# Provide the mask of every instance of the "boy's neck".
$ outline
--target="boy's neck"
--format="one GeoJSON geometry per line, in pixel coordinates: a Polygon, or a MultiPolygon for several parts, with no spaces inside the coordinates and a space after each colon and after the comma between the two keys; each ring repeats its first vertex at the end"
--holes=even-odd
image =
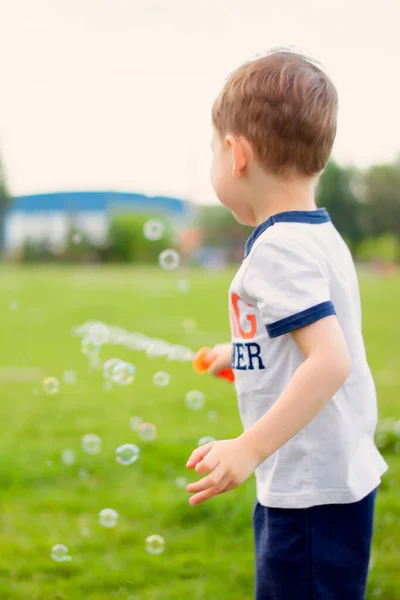
{"type": "Polygon", "coordinates": [[[287,180],[282,180],[274,178],[264,189],[260,195],[257,194],[257,198],[252,205],[252,209],[257,226],[264,222],[270,217],[278,213],[289,211],[309,211],[316,210],[315,191],[317,180],[314,178],[310,178],[287,180]]]}

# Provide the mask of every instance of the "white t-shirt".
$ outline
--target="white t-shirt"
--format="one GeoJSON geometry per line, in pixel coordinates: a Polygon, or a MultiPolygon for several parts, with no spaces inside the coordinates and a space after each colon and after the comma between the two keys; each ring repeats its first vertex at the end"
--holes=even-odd
{"type": "Polygon", "coordinates": [[[277,214],[256,228],[246,244],[246,256],[233,281],[230,290],[230,316],[233,346],[232,362],[241,417],[245,430],[260,419],[277,400],[305,358],[289,333],[331,314],[336,314],[346,340],[352,360],[352,371],[344,384],[311,422],[258,467],[256,471],[257,497],[261,505],[284,508],[304,508],[319,504],[355,502],[363,498],[380,483],[380,476],[389,468],[373,442],[377,420],[377,408],[375,388],[366,357],[361,326],[361,311],[357,278],[350,251],[332,224],[325,208],[312,211],[291,211],[277,214]]]}

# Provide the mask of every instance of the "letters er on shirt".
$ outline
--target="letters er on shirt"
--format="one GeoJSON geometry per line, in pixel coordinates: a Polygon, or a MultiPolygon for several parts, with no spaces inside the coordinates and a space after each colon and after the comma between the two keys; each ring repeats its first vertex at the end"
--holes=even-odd
{"type": "Polygon", "coordinates": [[[243,342],[234,341],[232,345],[232,368],[239,370],[256,370],[265,369],[261,355],[261,346],[257,343],[253,341],[257,332],[257,320],[255,307],[243,301],[238,294],[232,292],[230,295],[230,313],[231,325],[234,338],[242,338],[243,342]]]}

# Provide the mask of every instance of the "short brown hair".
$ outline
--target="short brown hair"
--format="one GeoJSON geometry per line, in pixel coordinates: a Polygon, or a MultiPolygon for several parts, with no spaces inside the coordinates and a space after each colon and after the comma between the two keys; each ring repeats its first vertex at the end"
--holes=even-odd
{"type": "Polygon", "coordinates": [[[337,109],[337,92],[332,82],[316,62],[298,53],[283,49],[273,49],[264,56],[243,64],[229,76],[221,92],[215,101],[212,110],[213,125],[221,135],[233,134],[242,135],[249,141],[261,165],[274,174],[281,174],[294,169],[299,173],[311,176],[322,171],[329,158],[336,133],[337,109]]]}

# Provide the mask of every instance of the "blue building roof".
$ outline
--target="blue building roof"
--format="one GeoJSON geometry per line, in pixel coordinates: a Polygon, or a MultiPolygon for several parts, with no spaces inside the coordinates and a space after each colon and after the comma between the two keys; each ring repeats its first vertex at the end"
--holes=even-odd
{"type": "Polygon", "coordinates": [[[34,212],[85,212],[92,211],[103,212],[117,210],[136,210],[153,212],[170,213],[177,215],[184,215],[189,209],[188,203],[179,199],[161,196],[151,197],[140,194],[120,192],[82,191],[76,191],[19,196],[14,198],[14,202],[10,208],[10,213],[18,211],[33,213],[34,212]]]}

